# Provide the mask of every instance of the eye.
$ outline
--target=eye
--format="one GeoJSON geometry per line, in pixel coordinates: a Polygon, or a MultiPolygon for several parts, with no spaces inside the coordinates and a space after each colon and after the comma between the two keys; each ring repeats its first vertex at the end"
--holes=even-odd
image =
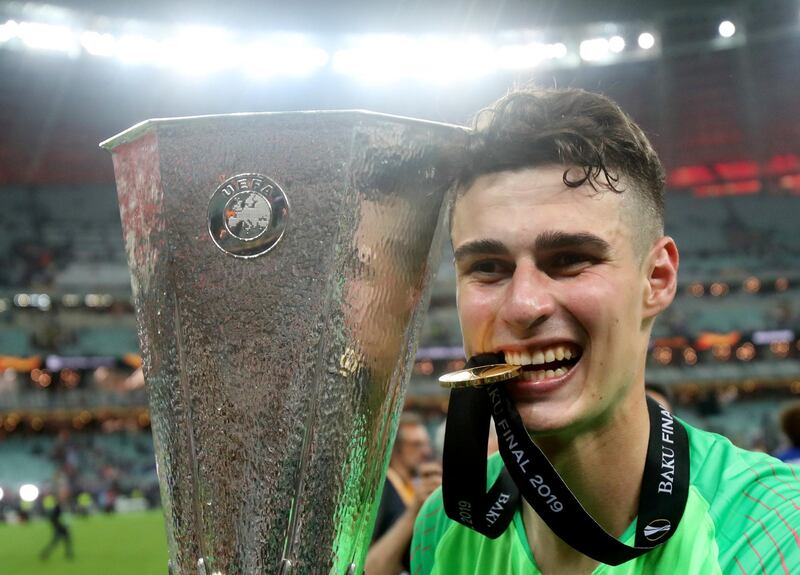
{"type": "Polygon", "coordinates": [[[472,277],[484,281],[497,279],[508,273],[510,267],[508,263],[497,259],[478,259],[465,265],[464,275],[472,277]]]}
{"type": "Polygon", "coordinates": [[[547,263],[547,266],[554,271],[560,273],[576,273],[598,262],[597,258],[588,253],[580,252],[561,252],[552,256],[547,263]]]}
{"type": "Polygon", "coordinates": [[[578,264],[588,261],[588,256],[584,255],[585,254],[566,252],[568,253],[562,253],[555,256],[553,262],[556,265],[560,267],[567,267],[578,264]]]}

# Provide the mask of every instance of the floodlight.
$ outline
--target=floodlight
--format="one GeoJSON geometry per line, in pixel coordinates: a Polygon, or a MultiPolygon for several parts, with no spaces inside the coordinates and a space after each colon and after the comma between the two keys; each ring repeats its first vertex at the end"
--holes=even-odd
{"type": "Polygon", "coordinates": [[[581,59],[588,61],[598,61],[607,58],[609,54],[609,40],[605,38],[595,38],[593,39],[585,40],[580,43],[579,52],[581,59]]]}
{"type": "Polygon", "coordinates": [[[196,75],[215,72],[235,65],[240,57],[240,46],[230,41],[230,33],[223,29],[199,26],[187,26],[177,30],[174,36],[163,43],[163,54],[164,62],[181,72],[192,75],[196,75]]]}
{"type": "Polygon", "coordinates": [[[14,296],[14,304],[18,307],[29,307],[31,304],[31,298],[29,294],[23,293],[19,293],[14,296]]]}
{"type": "Polygon", "coordinates": [[[352,38],[349,47],[335,52],[333,59],[333,68],[336,72],[348,75],[368,83],[385,83],[411,79],[443,83],[482,76],[495,68],[496,50],[482,38],[474,37],[451,39],[436,36],[412,37],[395,34],[372,34],[352,38]]]}
{"type": "Polygon", "coordinates": [[[36,303],[37,307],[42,310],[46,310],[50,309],[51,305],[51,297],[47,294],[39,294],[36,303]]]}
{"type": "Polygon", "coordinates": [[[326,65],[329,59],[327,51],[314,45],[308,37],[300,34],[275,34],[257,39],[243,48],[239,58],[239,63],[246,74],[254,79],[265,79],[277,76],[304,77],[309,75],[326,65]]]}
{"type": "Polygon", "coordinates": [[[109,57],[114,56],[116,45],[116,40],[111,34],[92,31],[85,31],[81,36],[80,42],[86,52],[94,56],[109,57]]]}
{"type": "Polygon", "coordinates": [[[563,58],[566,54],[566,46],[560,43],[556,44],[544,44],[533,42],[535,43],[501,46],[495,50],[495,55],[498,67],[505,69],[523,69],[532,68],[538,65],[545,60],[563,58]]]}
{"type": "Polygon", "coordinates": [[[623,37],[618,35],[615,35],[610,38],[608,42],[608,46],[611,52],[618,53],[622,52],[626,45],[626,43],[623,37]]]}
{"type": "Polygon", "coordinates": [[[6,42],[18,36],[19,32],[19,25],[16,21],[12,20],[7,20],[4,24],[0,25],[0,43],[6,42]]]}
{"type": "Polygon", "coordinates": [[[23,484],[19,489],[19,495],[22,500],[26,502],[33,502],[38,498],[39,494],[39,488],[32,484],[23,484]]]}
{"type": "Polygon", "coordinates": [[[17,34],[26,46],[36,49],[55,51],[73,55],[79,53],[79,46],[74,32],[67,27],[47,24],[28,22],[22,22],[19,25],[17,34]]]}
{"type": "Polygon", "coordinates": [[[652,33],[647,32],[643,32],[645,33],[640,34],[638,38],[638,43],[639,47],[645,50],[651,49],[655,44],[655,38],[652,33]]]}
{"type": "Polygon", "coordinates": [[[163,63],[163,47],[158,41],[138,35],[122,35],[117,42],[115,53],[116,58],[125,63],[137,64],[144,63],[150,63],[152,64],[163,63]]]}
{"type": "Polygon", "coordinates": [[[725,38],[730,38],[735,34],[736,30],[735,24],[727,19],[719,24],[719,29],[718,27],[719,35],[725,38]]]}

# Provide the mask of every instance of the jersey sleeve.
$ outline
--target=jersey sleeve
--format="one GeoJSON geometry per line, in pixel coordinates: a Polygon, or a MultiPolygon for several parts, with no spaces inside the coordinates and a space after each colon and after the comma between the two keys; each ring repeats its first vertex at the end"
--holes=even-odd
{"type": "Polygon", "coordinates": [[[741,489],[734,492],[725,521],[720,523],[718,540],[726,546],[727,564],[726,573],[744,574],[791,575],[800,573],[800,479],[796,468],[766,456],[747,458],[745,466],[738,469],[738,473],[745,476],[741,489]]]}

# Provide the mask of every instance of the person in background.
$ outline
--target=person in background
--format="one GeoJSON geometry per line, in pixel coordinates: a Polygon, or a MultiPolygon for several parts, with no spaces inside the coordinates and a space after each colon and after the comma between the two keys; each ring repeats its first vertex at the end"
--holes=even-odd
{"type": "Polygon", "coordinates": [[[416,413],[406,412],[401,416],[377,516],[373,538],[366,560],[365,571],[366,575],[398,575],[409,571],[411,541],[414,523],[421,506],[427,498],[441,483],[441,465],[430,460],[433,454],[429,433],[421,418],[416,413]]]}
{"type": "Polygon", "coordinates": [[[40,559],[45,562],[61,541],[63,541],[65,549],[65,557],[69,560],[74,559],[71,534],[68,525],[64,522],[63,513],[64,507],[68,504],[69,496],[69,490],[65,487],[59,488],[57,496],[52,496],[52,507],[46,511],[52,528],[52,538],[45,548],[40,553],[40,559]]]}
{"type": "Polygon", "coordinates": [[[777,458],[789,464],[800,465],[800,401],[796,401],[787,406],[782,412],[780,418],[781,428],[791,445],[775,454],[777,458]]]}

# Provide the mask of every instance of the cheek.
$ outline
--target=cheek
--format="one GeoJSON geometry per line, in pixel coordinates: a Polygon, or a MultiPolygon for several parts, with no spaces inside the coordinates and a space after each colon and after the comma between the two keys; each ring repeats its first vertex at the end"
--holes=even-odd
{"type": "Polygon", "coordinates": [[[634,337],[639,331],[639,300],[636,289],[635,282],[632,277],[629,281],[612,281],[594,282],[581,287],[573,297],[571,308],[575,316],[590,334],[594,344],[598,345],[616,347],[623,353],[629,353],[629,346],[626,342],[634,337]]]}
{"type": "Polygon", "coordinates": [[[592,281],[571,286],[568,306],[573,315],[586,330],[595,338],[618,337],[617,330],[628,325],[635,308],[630,296],[631,288],[622,283],[592,281]]]}
{"type": "Polygon", "coordinates": [[[460,288],[457,292],[457,301],[458,313],[464,341],[468,353],[472,353],[483,342],[487,334],[491,333],[491,328],[496,318],[496,305],[492,298],[476,289],[460,288]]]}

